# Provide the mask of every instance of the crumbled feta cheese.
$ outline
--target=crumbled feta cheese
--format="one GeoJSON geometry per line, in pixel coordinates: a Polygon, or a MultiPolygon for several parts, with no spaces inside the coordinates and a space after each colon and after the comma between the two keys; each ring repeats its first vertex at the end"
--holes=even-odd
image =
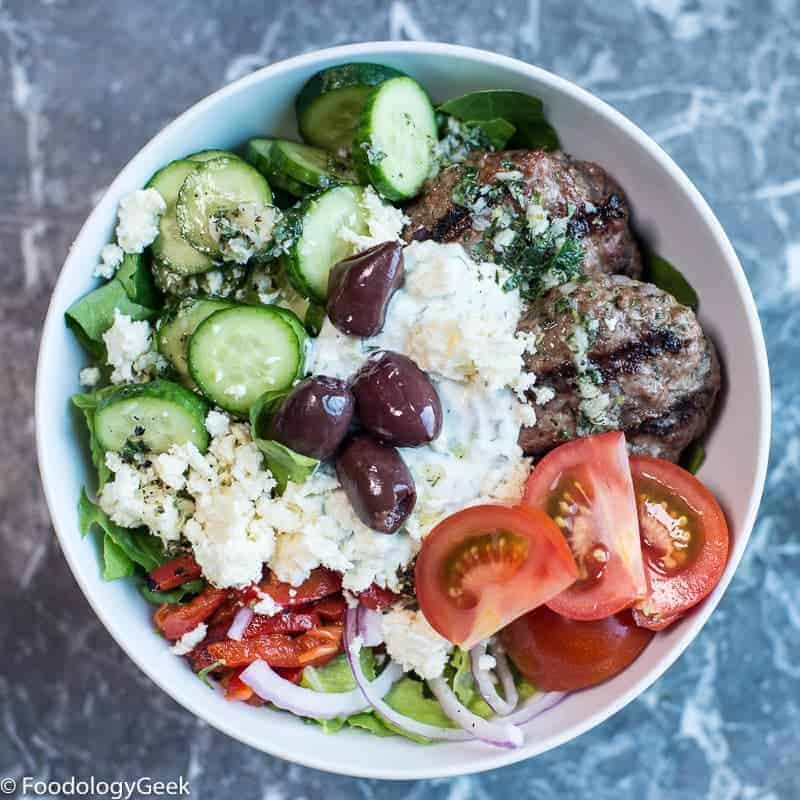
{"type": "Polygon", "coordinates": [[[264,249],[270,241],[280,214],[275,206],[252,203],[247,203],[212,218],[209,225],[209,231],[220,251],[224,260],[243,265],[256,253],[264,249]]]}
{"type": "Polygon", "coordinates": [[[555,391],[552,387],[546,386],[541,387],[535,387],[534,390],[537,405],[544,405],[551,401],[556,395],[555,391]]]}
{"type": "Polygon", "coordinates": [[[443,673],[452,645],[432,628],[420,610],[416,612],[408,610],[395,608],[384,614],[381,619],[382,632],[387,652],[392,659],[401,665],[404,671],[415,671],[422,679],[432,679],[438,677],[443,673]]]}
{"type": "Polygon", "coordinates": [[[518,417],[520,424],[525,427],[532,427],[536,425],[537,421],[537,416],[533,407],[529,404],[525,403],[521,403],[518,407],[518,417]]]}
{"type": "Polygon", "coordinates": [[[483,671],[487,671],[491,670],[495,668],[497,663],[495,658],[489,654],[485,653],[479,657],[478,662],[478,668],[483,671]]]}
{"type": "Polygon", "coordinates": [[[269,595],[259,590],[258,593],[259,599],[252,607],[253,611],[257,614],[265,616],[273,616],[282,611],[283,607],[279,604],[269,595]]]}
{"type": "Polygon", "coordinates": [[[544,233],[548,228],[550,224],[548,215],[545,209],[536,199],[532,199],[528,204],[526,208],[526,220],[532,236],[536,237],[544,233]]]}
{"type": "Polygon", "coordinates": [[[511,245],[516,237],[516,234],[514,230],[510,228],[506,228],[499,231],[493,238],[493,246],[495,251],[499,252],[511,245]]]}
{"type": "Polygon", "coordinates": [[[185,655],[191,652],[206,636],[208,628],[206,623],[201,622],[194,628],[183,635],[172,647],[172,652],[177,655],[185,655]]]}
{"type": "Polygon", "coordinates": [[[101,370],[96,367],[88,367],[81,370],[79,374],[79,381],[81,386],[87,388],[94,388],[100,382],[101,376],[101,370]]]}
{"type": "Polygon", "coordinates": [[[114,324],[102,335],[106,347],[108,364],[113,367],[111,378],[112,384],[134,381],[135,361],[151,350],[151,325],[146,321],[133,321],[130,316],[121,313],[118,308],[114,310],[114,324]]]}
{"type": "Polygon", "coordinates": [[[399,240],[402,230],[409,220],[404,214],[402,210],[383,201],[372,187],[367,187],[363,192],[360,204],[365,216],[368,234],[360,234],[352,228],[356,223],[355,219],[350,220],[348,224],[343,225],[338,232],[338,237],[353,246],[353,252],[360,252],[383,242],[399,240]]]}
{"type": "Polygon", "coordinates": [[[230,429],[230,417],[225,413],[215,410],[210,410],[206,417],[205,426],[210,436],[217,437],[226,435],[230,429]]]}
{"type": "Polygon", "coordinates": [[[615,330],[619,321],[617,317],[611,316],[605,318],[605,324],[609,331],[613,333],[615,330]]]}
{"type": "Polygon", "coordinates": [[[109,280],[113,278],[124,257],[124,252],[120,246],[112,243],[104,246],[101,251],[101,261],[94,271],[94,276],[104,278],[109,280]]]}
{"type": "Polygon", "coordinates": [[[116,230],[117,240],[121,249],[127,253],[140,253],[155,240],[158,234],[158,227],[159,219],[166,209],[165,201],[155,188],[132,191],[120,200],[118,215],[119,221],[116,230]]]}

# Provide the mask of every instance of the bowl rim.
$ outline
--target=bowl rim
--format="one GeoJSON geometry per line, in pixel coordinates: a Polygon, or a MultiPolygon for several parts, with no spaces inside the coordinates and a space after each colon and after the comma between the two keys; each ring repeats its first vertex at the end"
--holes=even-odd
{"type": "MultiPolygon", "coordinates": [[[[498,751],[490,757],[458,767],[427,767],[411,769],[375,769],[366,764],[358,770],[343,769],[323,755],[285,750],[280,743],[260,740],[211,715],[202,705],[182,696],[180,700],[155,669],[148,665],[117,631],[81,576],[78,561],[66,546],[60,547],[76,581],[101,623],[136,666],[172,699],[219,731],[262,752],[301,765],[346,776],[398,780],[451,777],[482,772],[528,759],[564,744],[608,719],[646,690],[672,666],[698,634],[718,604],[737,569],[751,535],[765,485],[771,432],[771,390],[766,347],[755,302],[742,266],[719,221],[693,182],[663,149],[640,128],[612,106],[567,79],[519,59],[477,48],[440,42],[369,41],[320,49],[269,64],[211,93],[173,119],[132,156],[103,194],[103,198],[125,182],[136,160],[160,146],[175,126],[202,115],[222,98],[291,71],[326,59],[413,54],[450,56],[488,64],[497,65],[548,85],[552,90],[594,110],[612,124],[622,129],[669,174],[715,239],[744,303],[748,333],[756,353],[757,390],[762,410],[758,428],[759,443],[754,482],[741,533],[743,546],[733,555],[716,590],[683,625],[684,630],[668,653],[645,675],[606,706],[560,732],[512,751],[498,751]]],[[[39,423],[45,418],[46,377],[42,368],[51,338],[64,335],[61,314],[53,307],[67,277],[65,268],[72,258],[76,243],[86,236],[101,215],[101,200],[87,217],[68,252],[53,289],[43,328],[36,368],[34,419],[38,468],[50,517],[60,545],[67,540],[66,525],[56,513],[55,488],[46,475],[46,426],[39,423]]]]}

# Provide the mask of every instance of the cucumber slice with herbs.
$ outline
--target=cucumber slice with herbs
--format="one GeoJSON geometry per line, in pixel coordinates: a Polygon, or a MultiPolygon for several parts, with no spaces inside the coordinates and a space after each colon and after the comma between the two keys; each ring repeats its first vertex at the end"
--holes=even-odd
{"type": "Polygon", "coordinates": [[[214,258],[222,258],[226,233],[223,226],[237,227],[237,219],[244,209],[252,210],[256,215],[272,203],[272,194],[268,183],[258,170],[237,157],[223,156],[199,164],[196,170],[188,174],[179,191],[176,209],[177,220],[181,234],[193,247],[214,258]]]}
{"type": "Polygon", "coordinates": [[[302,223],[302,232],[290,249],[284,261],[290,282],[301,295],[324,304],[327,295],[328,275],[333,265],[351,254],[353,246],[339,235],[345,225],[359,235],[368,234],[368,229],[365,212],[362,206],[363,188],[356,186],[341,186],[329,189],[321,194],[307,200],[298,212],[302,223]]]}
{"type": "Polygon", "coordinates": [[[198,326],[189,341],[188,360],[191,376],[206,396],[219,406],[233,413],[246,415],[251,405],[265,392],[287,389],[304,373],[304,348],[293,325],[273,306],[242,306],[214,312],[198,326]]]}
{"type": "Polygon", "coordinates": [[[229,151],[216,149],[206,149],[194,153],[186,157],[186,159],[195,162],[206,162],[220,157],[239,158],[236,154],[229,151]]]}
{"type": "Polygon", "coordinates": [[[159,322],[156,335],[157,349],[163,356],[167,358],[180,376],[183,383],[192,389],[195,385],[190,376],[187,354],[189,339],[201,322],[214,312],[233,307],[234,303],[224,300],[208,298],[186,298],[162,317],[159,322]]]}
{"type": "Polygon", "coordinates": [[[186,178],[198,168],[199,163],[184,159],[172,162],[160,170],[150,179],[147,186],[157,190],[166,203],[166,211],[159,219],[159,235],[151,246],[154,259],[172,272],[181,275],[190,275],[212,270],[216,265],[213,259],[191,246],[181,234],[176,217],[176,206],[179,192],[186,178]]]}
{"type": "Polygon", "coordinates": [[[368,63],[350,63],[336,66],[317,73],[306,83],[297,98],[295,106],[300,132],[306,142],[337,154],[344,150],[350,151],[358,124],[361,111],[372,88],[387,80],[405,74],[395,69],[383,65],[368,63]]]}
{"type": "Polygon", "coordinates": [[[340,163],[328,152],[322,149],[285,140],[275,140],[272,144],[270,155],[273,172],[285,175],[302,184],[318,189],[324,189],[338,184],[355,182],[357,176],[344,165],[340,163]]]}
{"type": "Polygon", "coordinates": [[[388,80],[373,90],[369,96],[362,112],[353,147],[353,157],[359,174],[365,182],[370,182],[382,196],[393,201],[410,199],[417,194],[431,171],[437,139],[437,127],[434,109],[426,92],[417,82],[407,76],[388,80]]]}
{"type": "Polygon", "coordinates": [[[272,188],[279,189],[295,198],[302,198],[315,191],[314,187],[302,183],[284,173],[275,172],[272,165],[271,154],[272,145],[277,140],[260,138],[250,140],[247,144],[245,154],[246,160],[267,177],[272,188]]]}
{"type": "Polygon", "coordinates": [[[173,445],[180,445],[192,442],[200,451],[205,451],[208,445],[209,437],[204,422],[209,407],[201,397],[179,385],[162,379],[148,383],[124,386],[104,396],[96,408],[94,419],[94,428],[98,443],[106,451],[120,451],[129,443],[136,448],[152,452],[165,452],[173,445]]]}

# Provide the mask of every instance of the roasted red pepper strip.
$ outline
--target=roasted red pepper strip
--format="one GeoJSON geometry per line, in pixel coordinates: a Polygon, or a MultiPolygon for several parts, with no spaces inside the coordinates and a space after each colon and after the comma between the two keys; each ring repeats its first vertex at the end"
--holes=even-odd
{"type": "Polygon", "coordinates": [[[303,673],[303,668],[276,668],[275,671],[283,678],[295,684],[300,684],[303,673]]]}
{"type": "Polygon", "coordinates": [[[289,584],[278,581],[272,573],[260,584],[260,590],[271,597],[278,604],[282,606],[293,607],[302,605],[319,600],[341,591],[342,579],[340,574],[321,567],[312,571],[308,579],[299,586],[293,587],[289,584]]]}
{"type": "Polygon", "coordinates": [[[374,583],[357,595],[360,604],[365,607],[374,610],[381,610],[389,607],[395,604],[399,599],[399,595],[386,588],[381,587],[374,583]]]}
{"type": "Polygon", "coordinates": [[[194,672],[198,672],[211,666],[217,661],[210,653],[208,649],[209,645],[225,640],[230,626],[228,623],[214,625],[210,624],[205,639],[201,642],[189,653],[186,656],[190,663],[194,672]]]}
{"type": "Polygon", "coordinates": [[[339,595],[337,596],[331,596],[320,601],[311,606],[309,610],[314,612],[326,620],[337,622],[343,622],[347,607],[346,602],[343,596],[339,595]]]}
{"type": "Polygon", "coordinates": [[[244,632],[244,639],[252,638],[264,634],[279,634],[301,633],[312,630],[321,626],[321,619],[316,613],[310,612],[280,612],[272,616],[255,615],[244,632]]]}
{"type": "Polygon", "coordinates": [[[244,668],[233,671],[222,682],[225,689],[225,697],[229,700],[247,701],[254,695],[253,690],[240,679],[240,675],[244,668]]]}
{"type": "Polygon", "coordinates": [[[149,574],[149,588],[154,591],[166,591],[176,588],[184,583],[201,577],[202,573],[201,567],[196,561],[193,555],[181,555],[154,568],[149,574]]]}
{"type": "Polygon", "coordinates": [[[207,586],[201,593],[185,604],[163,604],[156,612],[154,616],[155,623],[165,637],[170,640],[176,640],[195,628],[199,623],[204,622],[222,605],[229,596],[229,591],[222,589],[218,589],[212,586],[207,586]]]}

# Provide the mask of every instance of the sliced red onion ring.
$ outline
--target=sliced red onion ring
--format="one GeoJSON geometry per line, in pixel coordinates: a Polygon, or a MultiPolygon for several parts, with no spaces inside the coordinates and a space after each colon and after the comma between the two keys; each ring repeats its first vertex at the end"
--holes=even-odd
{"type": "MultiPolygon", "coordinates": [[[[318,692],[298,686],[277,674],[266,662],[259,660],[254,662],[240,674],[240,679],[260,697],[273,703],[277,706],[301,716],[318,719],[329,719],[337,717],[345,717],[368,709],[369,705],[362,690],[358,688],[347,692],[333,693],[318,692]]],[[[402,675],[402,670],[399,665],[389,664],[377,679],[369,684],[370,692],[382,698],[402,675]]]]}
{"type": "Polygon", "coordinates": [[[527,723],[558,704],[569,694],[565,692],[549,692],[532,696],[523,706],[504,718],[505,722],[519,726],[527,723]]]}
{"type": "MultiPolygon", "coordinates": [[[[372,687],[362,670],[358,653],[361,642],[356,645],[359,610],[351,608],[347,611],[345,619],[344,638],[345,651],[355,679],[364,697],[376,712],[392,724],[410,734],[434,740],[469,741],[475,738],[473,734],[461,729],[440,727],[419,722],[403,715],[391,708],[372,687]]],[[[394,666],[394,661],[389,666],[394,666]]]]}
{"type": "Polygon", "coordinates": [[[496,662],[496,674],[500,681],[505,699],[512,705],[512,710],[517,708],[519,700],[518,693],[513,674],[506,655],[505,649],[501,643],[496,638],[490,641],[489,650],[494,657],[496,662]]]}
{"type": "Polygon", "coordinates": [[[361,638],[363,645],[370,647],[377,646],[383,642],[383,638],[381,622],[382,615],[378,611],[366,608],[362,608],[358,616],[358,634],[361,638]]]}
{"type": "Polygon", "coordinates": [[[254,614],[253,610],[249,607],[245,606],[238,610],[227,633],[228,638],[233,640],[240,641],[243,637],[244,632],[252,619],[254,614]]]}
{"type": "Polygon", "coordinates": [[[443,678],[439,677],[427,681],[429,687],[438,700],[446,716],[462,728],[481,740],[498,747],[513,748],[519,747],[523,743],[524,737],[521,730],[508,722],[506,718],[499,720],[486,720],[475,714],[462,704],[443,678]]]}
{"type": "MultiPolygon", "coordinates": [[[[510,680],[510,686],[504,681],[502,682],[505,698],[500,696],[496,689],[490,672],[480,666],[480,660],[486,653],[488,640],[484,640],[477,645],[469,652],[472,675],[480,695],[491,708],[499,715],[505,716],[511,713],[516,707],[518,700],[518,694],[505,657],[502,655],[503,662],[510,680]]],[[[498,658],[498,650],[493,653],[497,664],[497,673],[499,678],[501,662],[498,658]]]]}

